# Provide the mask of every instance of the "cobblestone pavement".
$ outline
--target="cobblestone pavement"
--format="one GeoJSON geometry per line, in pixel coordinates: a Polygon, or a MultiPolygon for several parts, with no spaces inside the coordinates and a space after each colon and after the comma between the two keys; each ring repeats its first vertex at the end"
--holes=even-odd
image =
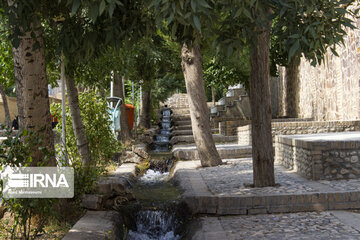
{"type": "Polygon", "coordinates": [[[278,194],[296,194],[316,192],[327,191],[349,191],[360,190],[360,179],[328,181],[310,181],[300,176],[294,172],[290,171],[279,165],[275,164],[275,172],[276,182],[280,185],[276,187],[256,188],[252,188],[248,186],[253,182],[252,163],[251,157],[244,159],[233,159],[225,160],[228,164],[215,167],[207,168],[199,168],[199,171],[210,192],[213,194],[221,196],[224,195],[240,195],[244,196],[251,195],[278,194]]]}
{"type": "MultiPolygon", "coordinates": [[[[345,223],[332,212],[306,212],[304,213],[280,214],[254,215],[248,216],[201,217],[200,220],[201,228],[192,235],[192,239],[204,239],[208,240],[217,239],[272,239],[274,240],[289,239],[299,240],[302,239],[316,240],[341,239],[360,239],[359,226],[351,226],[345,223]]],[[[342,214],[355,214],[353,213],[345,212],[341,211],[342,214]]],[[[359,220],[360,214],[356,214],[355,218],[359,220]]]]}

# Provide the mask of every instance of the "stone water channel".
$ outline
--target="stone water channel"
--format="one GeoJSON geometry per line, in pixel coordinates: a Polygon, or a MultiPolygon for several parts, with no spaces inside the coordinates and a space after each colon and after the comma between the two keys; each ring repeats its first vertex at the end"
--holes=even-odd
{"type": "Polygon", "coordinates": [[[169,180],[169,173],[173,165],[172,155],[169,151],[170,146],[169,142],[171,137],[171,109],[163,109],[159,133],[155,137],[153,151],[151,154],[150,167],[134,186],[132,190],[137,200],[131,217],[134,221],[132,225],[127,227],[129,228],[127,238],[129,240],[175,240],[182,239],[185,232],[185,224],[188,217],[186,208],[179,203],[179,198],[181,194],[180,190],[175,187],[169,180]]]}

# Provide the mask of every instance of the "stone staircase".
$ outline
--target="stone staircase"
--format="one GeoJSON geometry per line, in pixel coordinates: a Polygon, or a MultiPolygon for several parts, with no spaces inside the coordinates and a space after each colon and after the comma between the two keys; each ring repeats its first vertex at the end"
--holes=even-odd
{"type": "Polygon", "coordinates": [[[239,86],[229,89],[225,97],[221,98],[218,102],[216,106],[212,107],[210,110],[210,115],[213,128],[219,128],[219,122],[230,120],[242,120],[249,119],[251,115],[251,111],[250,106],[249,97],[245,89],[239,86]]]}

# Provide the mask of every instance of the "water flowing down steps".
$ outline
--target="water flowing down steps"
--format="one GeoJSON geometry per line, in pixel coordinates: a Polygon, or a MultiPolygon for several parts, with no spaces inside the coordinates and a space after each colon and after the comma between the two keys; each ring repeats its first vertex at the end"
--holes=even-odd
{"type": "Polygon", "coordinates": [[[172,126],[171,117],[171,110],[169,109],[163,109],[162,112],[162,116],[160,126],[160,130],[159,134],[155,135],[154,148],[154,152],[168,152],[170,147],[169,143],[171,135],[171,124],[172,126]]]}

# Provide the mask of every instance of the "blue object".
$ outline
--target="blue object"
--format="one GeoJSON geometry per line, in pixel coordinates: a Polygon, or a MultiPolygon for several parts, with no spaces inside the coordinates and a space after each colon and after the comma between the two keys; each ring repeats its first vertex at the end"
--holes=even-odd
{"type": "Polygon", "coordinates": [[[121,130],[120,123],[120,119],[121,115],[120,110],[120,105],[121,105],[123,101],[121,98],[117,97],[109,97],[107,98],[108,104],[108,111],[111,123],[111,129],[114,135],[116,136],[116,132],[118,132],[121,130]],[[115,103],[115,107],[113,107],[114,105],[115,103]]]}

